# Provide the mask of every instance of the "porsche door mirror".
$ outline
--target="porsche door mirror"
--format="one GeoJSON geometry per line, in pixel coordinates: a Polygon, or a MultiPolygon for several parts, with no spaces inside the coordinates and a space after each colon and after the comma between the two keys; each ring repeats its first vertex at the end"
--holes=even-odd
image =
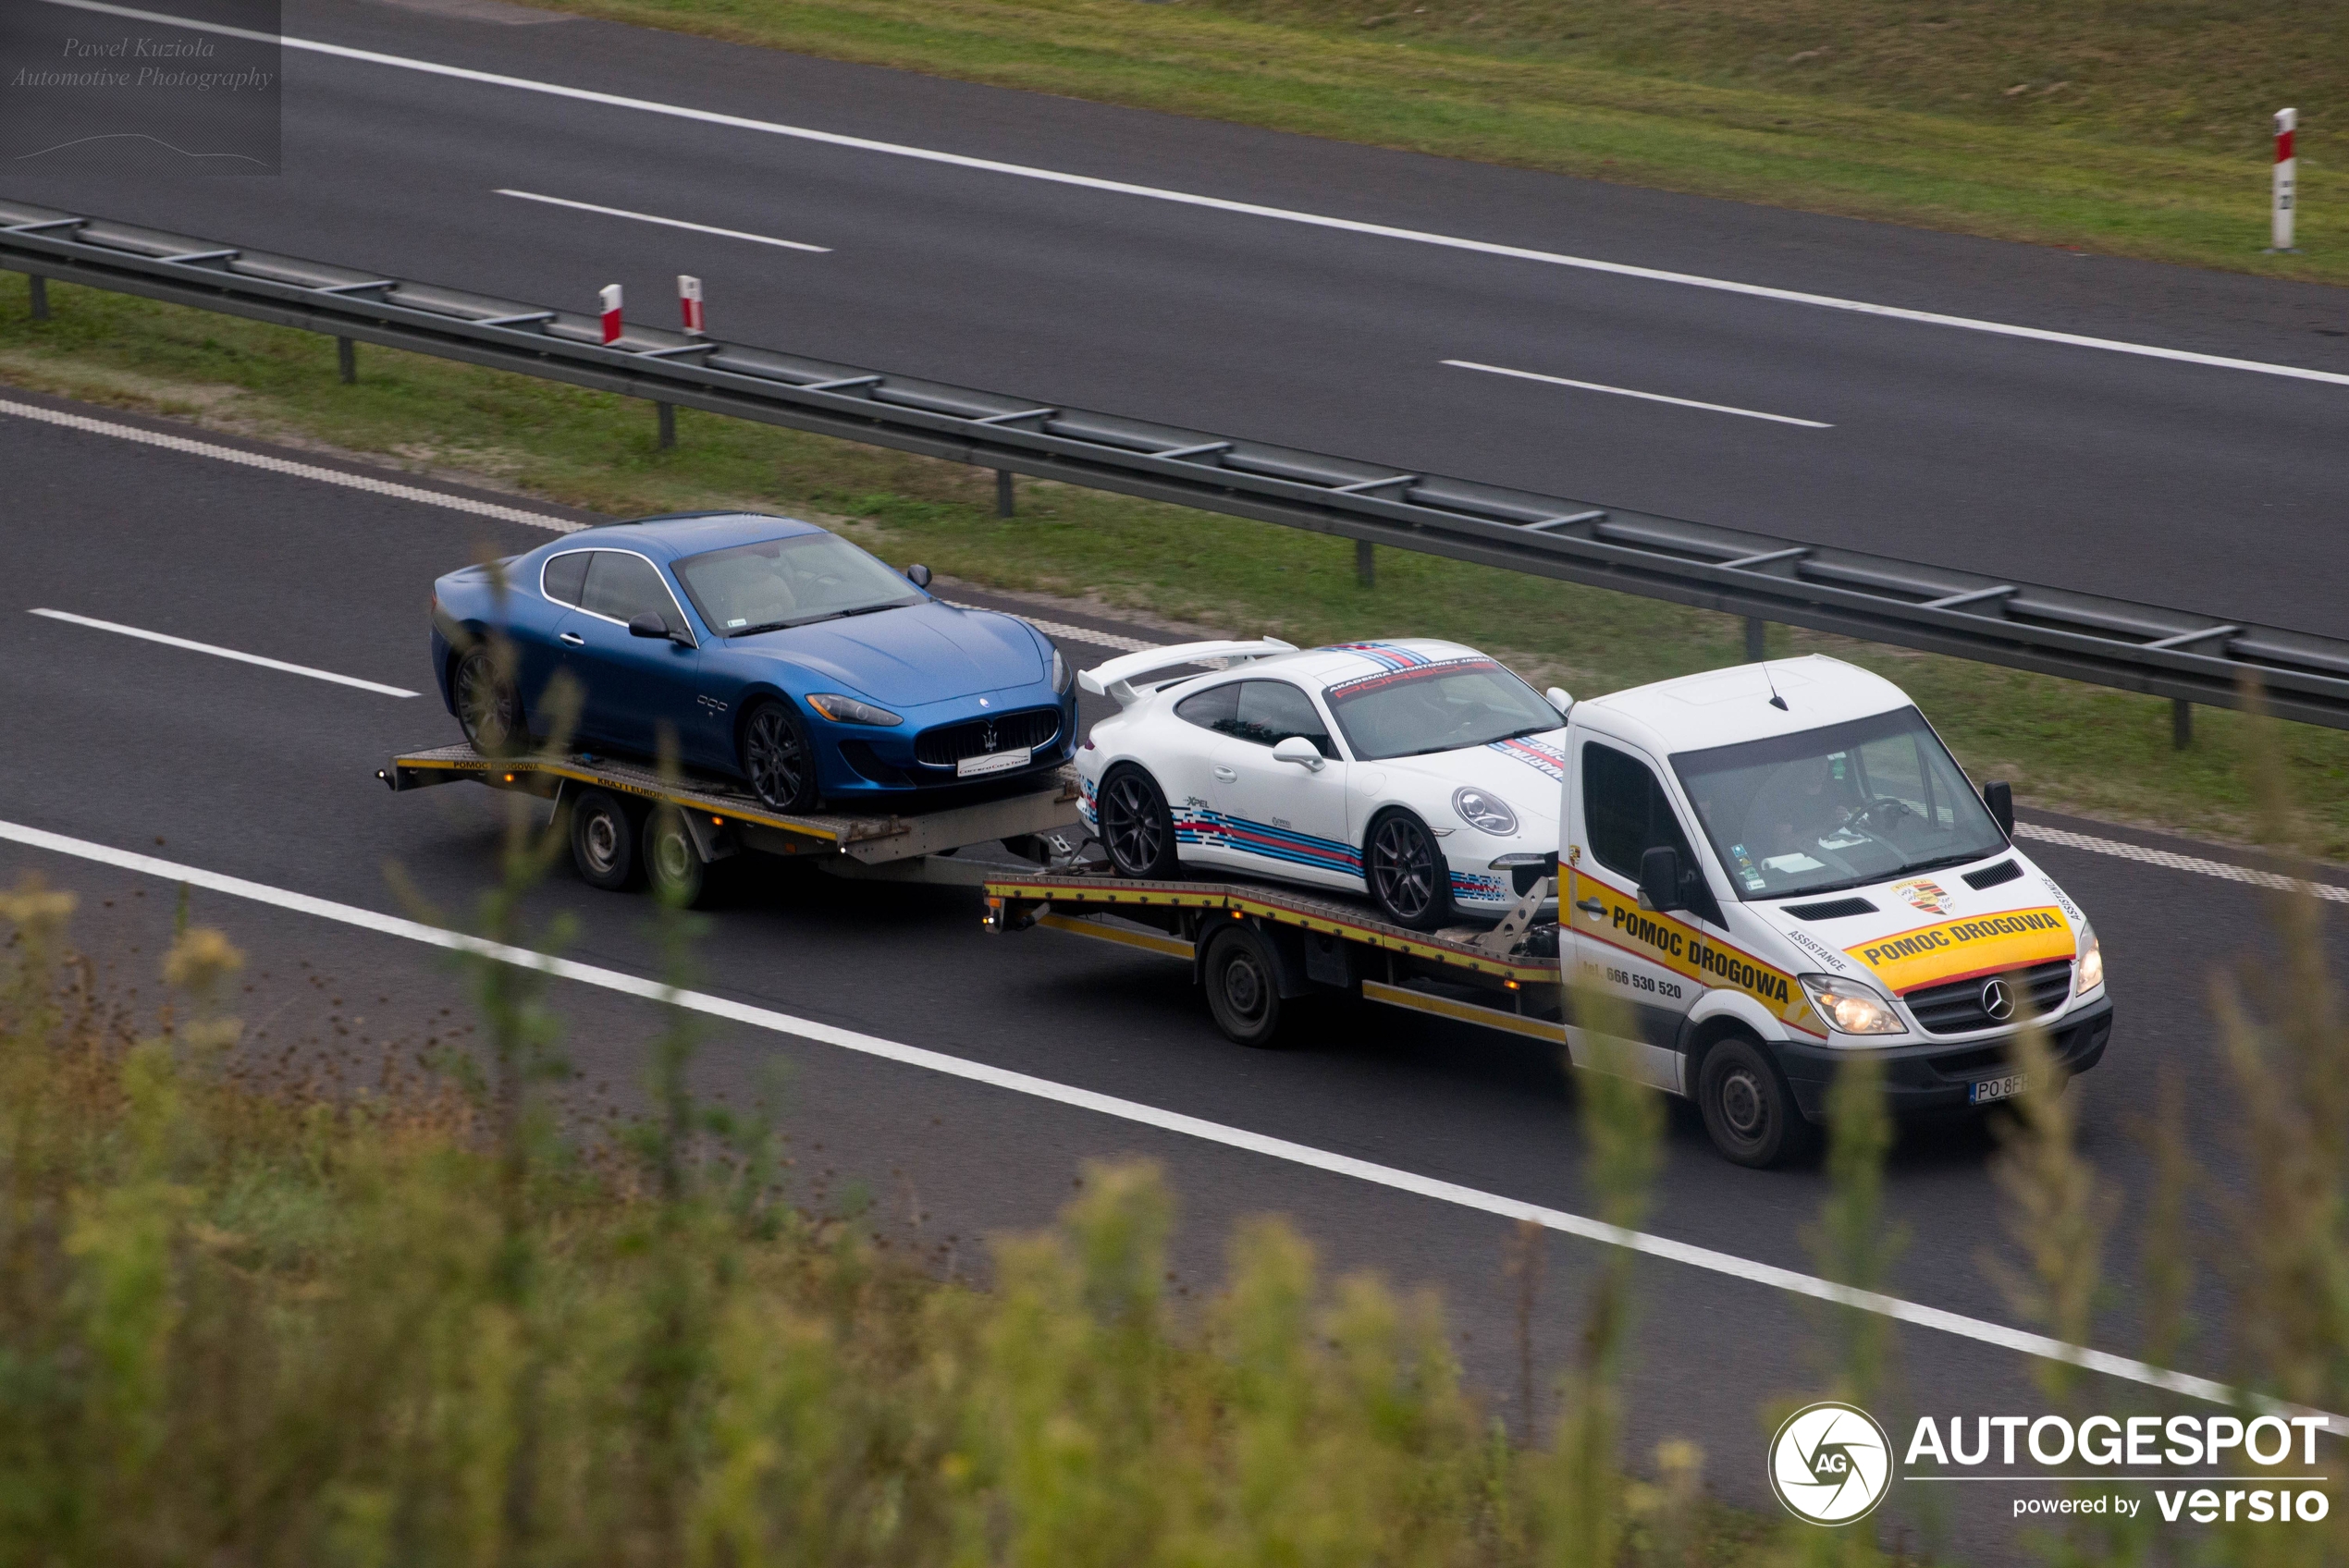
{"type": "Polygon", "coordinates": [[[1642,907],[1659,913],[1686,909],[1689,905],[1682,886],[1682,868],[1677,850],[1669,846],[1655,846],[1646,850],[1642,856],[1639,895],[1642,907]]]}
{"type": "Polygon", "coordinates": [[[916,587],[927,589],[932,580],[932,572],[926,565],[919,563],[913,563],[905,569],[904,575],[916,587]]]}
{"type": "Polygon", "coordinates": [[[1545,698],[1563,718],[1569,715],[1574,704],[1572,696],[1562,687],[1554,686],[1547,689],[1545,698]]]}
{"type": "Polygon", "coordinates": [[[668,640],[672,634],[663,617],[655,612],[646,612],[633,618],[628,624],[629,633],[635,638],[668,640]]]}
{"type": "Polygon", "coordinates": [[[2011,839],[2014,829],[2014,814],[2011,787],[2007,781],[1995,780],[1985,783],[1982,791],[1983,800],[1990,814],[2003,833],[2011,839]]]}
{"type": "Polygon", "coordinates": [[[1274,760],[1302,766],[1311,772],[1319,772],[1325,765],[1325,760],[1314,742],[1303,736],[1292,735],[1279,741],[1272,750],[1274,760]]]}

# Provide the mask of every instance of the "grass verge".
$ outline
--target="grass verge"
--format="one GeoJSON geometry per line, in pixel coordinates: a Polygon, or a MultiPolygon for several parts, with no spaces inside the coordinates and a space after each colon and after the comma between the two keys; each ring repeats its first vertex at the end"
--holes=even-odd
{"type": "Polygon", "coordinates": [[[1801,0],[1433,1],[1427,6],[1350,0],[538,0],[555,9],[808,54],[1341,140],[1763,203],[2327,283],[2349,282],[2349,178],[2331,166],[2324,104],[2349,98],[2349,9],[2308,1],[2279,9],[2230,0],[2151,7],[2118,0],[2054,7],[2030,0],[1801,0]],[[2265,254],[2269,115],[2288,103],[2302,106],[2298,256],[2265,254]]]}
{"type": "MultiPolygon", "coordinates": [[[[1027,480],[1015,520],[992,516],[992,473],[681,410],[677,448],[658,451],[648,404],[392,351],[363,348],[357,386],[338,383],[332,345],[323,337],[110,294],[53,285],[53,319],[30,322],[22,277],[0,277],[0,380],[98,403],[176,415],[218,429],[343,450],[621,515],[734,504],[816,515],[901,564],[915,559],[980,585],[1083,597],[1236,631],[1275,631],[1300,643],[1406,633],[1457,637],[1504,655],[1532,679],[1588,695],[1742,659],[1742,623],[1705,612],[1387,549],[1379,552],[1376,587],[1357,584],[1351,542],[1027,480]]],[[[1773,654],[1826,651],[1883,673],[1911,692],[1975,778],[2010,778],[2025,803],[2232,840],[2248,838],[2252,806],[2242,766],[2245,721],[2224,710],[2197,710],[2195,744],[2171,750],[2168,703],[2040,676],[1774,627],[1773,654]]],[[[2294,724],[2281,728],[2282,767],[2311,816],[2319,855],[2349,860],[2349,734],[2294,724]]]]}

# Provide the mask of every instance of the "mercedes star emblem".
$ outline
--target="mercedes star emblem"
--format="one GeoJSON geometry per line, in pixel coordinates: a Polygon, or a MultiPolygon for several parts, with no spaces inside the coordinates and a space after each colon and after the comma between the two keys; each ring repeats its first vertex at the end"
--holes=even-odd
{"type": "Polygon", "coordinates": [[[1986,1015],[1995,1021],[2005,1021],[2013,1013],[2014,1002],[2008,984],[2002,979],[1994,978],[1986,982],[1981,992],[1981,1004],[1986,1015]]]}

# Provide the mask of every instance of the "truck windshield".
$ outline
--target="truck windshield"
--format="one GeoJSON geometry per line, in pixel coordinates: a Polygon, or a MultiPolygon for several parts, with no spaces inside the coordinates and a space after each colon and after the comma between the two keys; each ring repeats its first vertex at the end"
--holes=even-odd
{"type": "Polygon", "coordinates": [[[2006,849],[2006,840],[1962,774],[1915,708],[1910,708],[1761,741],[1675,754],[1671,762],[1724,867],[1747,900],[1826,892],[1978,859],[2006,849]]]}
{"type": "Polygon", "coordinates": [[[875,609],[919,603],[923,595],[887,565],[843,539],[826,533],[811,533],[708,552],[677,561],[673,570],[706,623],[722,636],[740,636],[875,609]]]}
{"type": "Polygon", "coordinates": [[[1489,658],[1470,657],[1384,672],[1333,685],[1323,693],[1356,758],[1365,760],[1393,758],[1449,751],[1558,729],[1565,723],[1556,711],[1516,676],[1489,658]]]}

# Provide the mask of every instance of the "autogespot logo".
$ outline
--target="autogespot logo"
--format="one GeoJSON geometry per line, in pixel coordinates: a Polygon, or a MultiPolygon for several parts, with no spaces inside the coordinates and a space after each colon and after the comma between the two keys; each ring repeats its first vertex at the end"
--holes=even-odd
{"type": "Polygon", "coordinates": [[[1889,1489],[1893,1469],[1891,1444],[1884,1430],[1864,1410],[1839,1402],[1822,1402],[1799,1410],[1780,1427],[1771,1441],[1768,1457],[1771,1484],[1781,1503],[1800,1519],[1825,1525],[1839,1525],[1861,1519],[1873,1511],[1889,1489]]]}

